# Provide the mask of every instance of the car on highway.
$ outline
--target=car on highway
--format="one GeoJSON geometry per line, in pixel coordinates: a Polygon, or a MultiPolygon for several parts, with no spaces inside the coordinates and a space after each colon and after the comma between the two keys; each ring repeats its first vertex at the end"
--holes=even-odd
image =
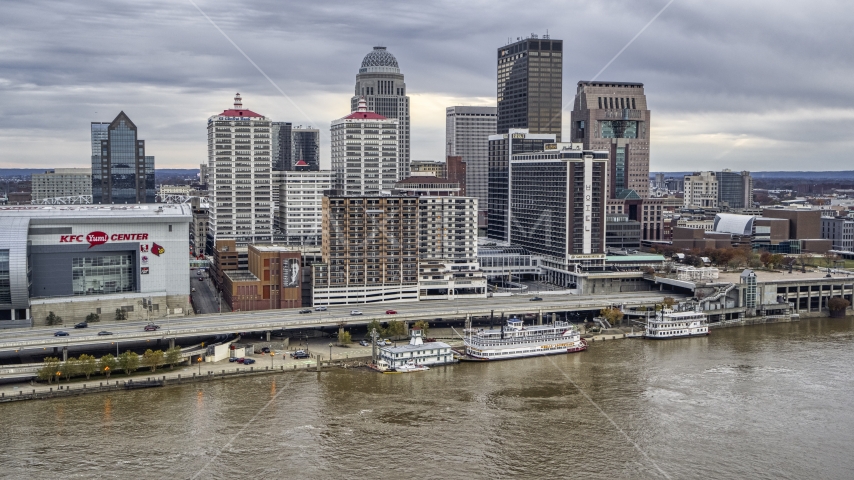
{"type": "Polygon", "coordinates": [[[351,310],[350,313],[351,316],[356,316],[364,314],[359,310],[351,310]]]}
{"type": "Polygon", "coordinates": [[[248,365],[256,363],[256,360],[249,358],[245,358],[243,363],[245,364],[243,365],[248,365]]]}
{"type": "Polygon", "coordinates": [[[55,338],[56,337],[61,336],[67,336],[71,335],[67,332],[63,331],[58,331],[54,333],[55,338]]]}
{"type": "Polygon", "coordinates": [[[321,306],[317,306],[313,309],[316,311],[326,311],[328,310],[327,306],[319,305],[321,306]]]}
{"type": "Polygon", "coordinates": [[[367,340],[361,340],[359,343],[360,346],[369,346],[371,345],[369,341],[367,340]]]}
{"type": "Polygon", "coordinates": [[[100,336],[104,336],[113,335],[113,332],[107,331],[101,331],[96,335],[100,336]]]}
{"type": "Polygon", "coordinates": [[[312,313],[312,310],[310,309],[302,309],[297,313],[302,314],[308,314],[312,313]]]}
{"type": "Polygon", "coordinates": [[[541,297],[535,296],[531,298],[530,297],[529,301],[542,301],[543,299],[541,297]]]}
{"type": "Polygon", "coordinates": [[[81,322],[74,325],[74,329],[87,328],[88,326],[89,325],[85,322],[81,322]]]}
{"type": "Polygon", "coordinates": [[[298,350],[290,354],[293,359],[297,359],[310,358],[310,355],[306,352],[302,350],[298,350]]]}
{"type": "Polygon", "coordinates": [[[397,311],[389,309],[390,310],[386,310],[385,314],[391,315],[396,314],[397,314],[397,311]]]}
{"type": "Polygon", "coordinates": [[[144,327],[144,331],[155,331],[159,329],[160,327],[159,325],[153,324],[149,324],[144,327]]]}

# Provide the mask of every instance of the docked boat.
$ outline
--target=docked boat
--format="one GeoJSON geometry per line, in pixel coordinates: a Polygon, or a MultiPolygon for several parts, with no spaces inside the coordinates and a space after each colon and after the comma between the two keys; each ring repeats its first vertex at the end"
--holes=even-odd
{"type": "Polygon", "coordinates": [[[510,319],[499,329],[482,329],[474,331],[470,330],[469,334],[463,337],[466,356],[476,360],[497,360],[521,358],[536,356],[579,352],[587,349],[587,342],[581,338],[579,332],[576,327],[566,321],[556,321],[550,324],[525,326],[522,320],[514,317],[510,319]]]}
{"type": "Polygon", "coordinates": [[[647,322],[644,334],[644,338],[653,339],[667,339],[710,335],[708,321],[706,314],[699,310],[695,311],[674,312],[672,309],[663,309],[658,312],[654,318],[650,318],[647,322]]]}
{"type": "Polygon", "coordinates": [[[412,363],[408,363],[395,367],[395,371],[401,373],[408,373],[422,371],[430,370],[430,368],[424,365],[420,365],[412,363]]]}

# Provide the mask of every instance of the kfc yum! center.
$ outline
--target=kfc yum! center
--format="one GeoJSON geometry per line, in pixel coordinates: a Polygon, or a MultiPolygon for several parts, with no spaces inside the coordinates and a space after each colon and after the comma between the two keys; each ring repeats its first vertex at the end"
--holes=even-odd
{"type": "Polygon", "coordinates": [[[117,309],[123,311],[128,320],[140,320],[187,314],[190,310],[189,257],[189,224],[193,216],[188,205],[144,204],[138,205],[46,205],[0,207],[0,328],[44,325],[49,311],[61,316],[66,324],[82,321],[90,314],[98,314],[103,321],[114,321],[117,309]]]}

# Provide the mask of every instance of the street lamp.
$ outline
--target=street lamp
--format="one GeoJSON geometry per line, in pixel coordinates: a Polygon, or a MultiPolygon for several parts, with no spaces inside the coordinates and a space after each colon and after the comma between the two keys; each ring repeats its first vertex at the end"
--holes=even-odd
{"type": "Polygon", "coordinates": [[[200,355],[197,359],[198,364],[199,368],[199,375],[201,375],[201,366],[202,358],[200,355]]]}
{"type": "Polygon", "coordinates": [[[59,383],[61,375],[62,375],[62,372],[61,371],[57,371],[56,374],[58,383],[59,383]]]}
{"type": "Polygon", "coordinates": [[[109,366],[105,366],[104,368],[104,372],[107,377],[108,379],[109,377],[109,373],[110,369],[109,366]]]}
{"type": "Polygon", "coordinates": [[[332,350],[333,344],[331,341],[328,346],[329,346],[330,352],[329,360],[331,364],[332,356],[332,350]]]}
{"type": "Polygon", "coordinates": [[[270,352],[271,364],[271,371],[273,368],[273,361],[275,354],[275,352],[271,350],[270,352]]]}

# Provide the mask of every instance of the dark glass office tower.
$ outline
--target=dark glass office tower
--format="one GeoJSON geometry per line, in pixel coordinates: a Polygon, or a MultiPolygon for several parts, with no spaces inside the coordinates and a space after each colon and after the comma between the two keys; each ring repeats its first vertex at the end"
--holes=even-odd
{"type": "Polygon", "coordinates": [[[302,126],[292,128],[292,147],[291,157],[294,164],[302,160],[309,166],[309,171],[320,171],[319,164],[320,160],[319,155],[319,129],[307,128],[302,128],[302,126]]]}
{"type": "Polygon", "coordinates": [[[628,199],[645,198],[649,196],[650,115],[642,83],[595,81],[579,81],[574,106],[571,116],[571,142],[583,143],[583,148],[608,151],[610,160],[608,188],[609,198],[628,199]]]}
{"type": "Polygon", "coordinates": [[[510,242],[510,206],[508,202],[509,194],[512,182],[509,166],[512,155],[522,153],[543,152],[548,144],[555,144],[555,134],[533,134],[524,129],[511,129],[508,133],[489,136],[488,144],[489,146],[487,237],[497,240],[510,242]]]}
{"type": "Polygon", "coordinates": [[[546,35],[541,39],[534,36],[497,49],[497,103],[498,107],[497,134],[507,133],[511,128],[526,128],[533,134],[554,134],[557,142],[561,142],[562,80],[562,40],[553,40],[546,35]]]}
{"type": "Polygon", "coordinates": [[[292,159],[292,139],[291,134],[292,128],[292,124],[288,122],[272,122],[271,127],[272,139],[272,170],[277,171],[288,171],[293,170],[293,164],[295,163],[292,159]]]}
{"type": "Polygon", "coordinates": [[[92,122],[92,142],[100,141],[100,155],[93,155],[92,176],[93,203],[116,204],[155,203],[154,156],[145,156],[145,141],[138,139],[136,126],[123,111],[109,124],[104,133],[103,123],[92,122]]]}

